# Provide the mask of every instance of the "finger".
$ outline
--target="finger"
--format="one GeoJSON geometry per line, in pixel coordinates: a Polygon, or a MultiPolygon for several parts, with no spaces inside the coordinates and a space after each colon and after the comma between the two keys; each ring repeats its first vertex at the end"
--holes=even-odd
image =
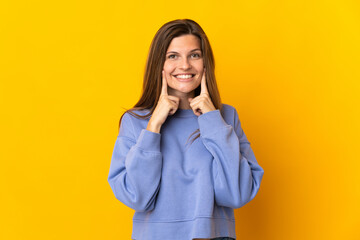
{"type": "Polygon", "coordinates": [[[178,104],[179,104],[180,98],[179,98],[175,96],[168,95],[168,99],[169,99],[174,102],[178,104]]]}
{"type": "Polygon", "coordinates": [[[173,115],[177,110],[178,108],[179,102],[174,102],[176,103],[172,103],[172,106],[169,112],[169,115],[173,115]]]}
{"type": "Polygon", "coordinates": [[[200,116],[201,114],[201,109],[199,113],[199,109],[193,108],[192,107],[193,112],[196,116],[200,116]]]}
{"type": "Polygon", "coordinates": [[[198,104],[201,99],[200,95],[194,98],[191,98],[190,102],[189,100],[190,105],[194,105],[194,106],[198,104]]]}
{"type": "Polygon", "coordinates": [[[208,93],[207,87],[206,84],[205,69],[204,67],[203,75],[201,81],[201,90],[200,94],[207,93],[208,93]]]}
{"type": "Polygon", "coordinates": [[[195,115],[199,116],[203,113],[202,108],[203,105],[201,101],[202,98],[199,98],[199,96],[195,98],[190,102],[191,109],[192,108],[195,115]]]}
{"type": "Polygon", "coordinates": [[[162,72],[162,86],[161,95],[168,95],[167,88],[167,83],[166,76],[164,70],[162,72]]]}

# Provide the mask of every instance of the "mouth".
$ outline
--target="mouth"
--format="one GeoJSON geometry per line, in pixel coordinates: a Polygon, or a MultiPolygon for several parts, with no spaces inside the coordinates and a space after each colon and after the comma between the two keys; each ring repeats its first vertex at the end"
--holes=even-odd
{"type": "Polygon", "coordinates": [[[185,82],[192,81],[194,78],[196,74],[179,74],[177,75],[173,75],[178,81],[185,82]]]}

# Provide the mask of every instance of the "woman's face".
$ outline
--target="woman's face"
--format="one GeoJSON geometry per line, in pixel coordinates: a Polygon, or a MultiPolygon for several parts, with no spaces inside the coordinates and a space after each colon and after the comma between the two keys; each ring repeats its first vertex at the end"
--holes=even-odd
{"type": "Polygon", "coordinates": [[[172,96],[176,92],[189,93],[196,89],[200,85],[204,67],[203,58],[201,50],[200,41],[196,36],[190,34],[186,34],[172,39],[166,53],[166,58],[163,69],[164,69],[169,89],[169,93],[173,93],[172,96]],[[188,76],[190,73],[191,77],[188,76]]]}

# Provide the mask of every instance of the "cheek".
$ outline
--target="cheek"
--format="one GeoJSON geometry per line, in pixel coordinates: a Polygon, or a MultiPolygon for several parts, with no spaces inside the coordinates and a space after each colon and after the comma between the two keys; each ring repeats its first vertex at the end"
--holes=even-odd
{"type": "Polygon", "coordinates": [[[195,87],[199,87],[201,84],[201,80],[200,76],[197,80],[195,85],[197,86],[195,87]]]}
{"type": "Polygon", "coordinates": [[[201,60],[197,62],[196,67],[197,65],[198,70],[202,70],[204,67],[203,59],[201,59],[201,60]]]}
{"type": "Polygon", "coordinates": [[[168,80],[170,80],[171,75],[174,70],[173,66],[170,64],[164,64],[164,67],[163,68],[167,77],[168,80]]]}
{"type": "Polygon", "coordinates": [[[174,74],[174,72],[176,68],[174,65],[175,64],[165,64],[164,67],[165,73],[166,73],[169,78],[173,72],[174,74]]]}
{"type": "Polygon", "coordinates": [[[164,65],[164,67],[163,67],[165,71],[170,72],[172,72],[174,68],[174,64],[167,62],[165,62],[164,65]]]}

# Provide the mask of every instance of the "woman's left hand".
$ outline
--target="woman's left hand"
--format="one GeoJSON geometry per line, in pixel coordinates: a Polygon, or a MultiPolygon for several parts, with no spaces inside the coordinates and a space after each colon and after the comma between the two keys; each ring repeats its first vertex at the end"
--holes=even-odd
{"type": "Polygon", "coordinates": [[[207,89],[206,82],[205,73],[205,69],[204,69],[202,78],[201,83],[201,90],[200,95],[194,98],[188,98],[191,108],[192,108],[195,115],[198,116],[207,112],[216,110],[210,98],[210,96],[207,89]]]}

